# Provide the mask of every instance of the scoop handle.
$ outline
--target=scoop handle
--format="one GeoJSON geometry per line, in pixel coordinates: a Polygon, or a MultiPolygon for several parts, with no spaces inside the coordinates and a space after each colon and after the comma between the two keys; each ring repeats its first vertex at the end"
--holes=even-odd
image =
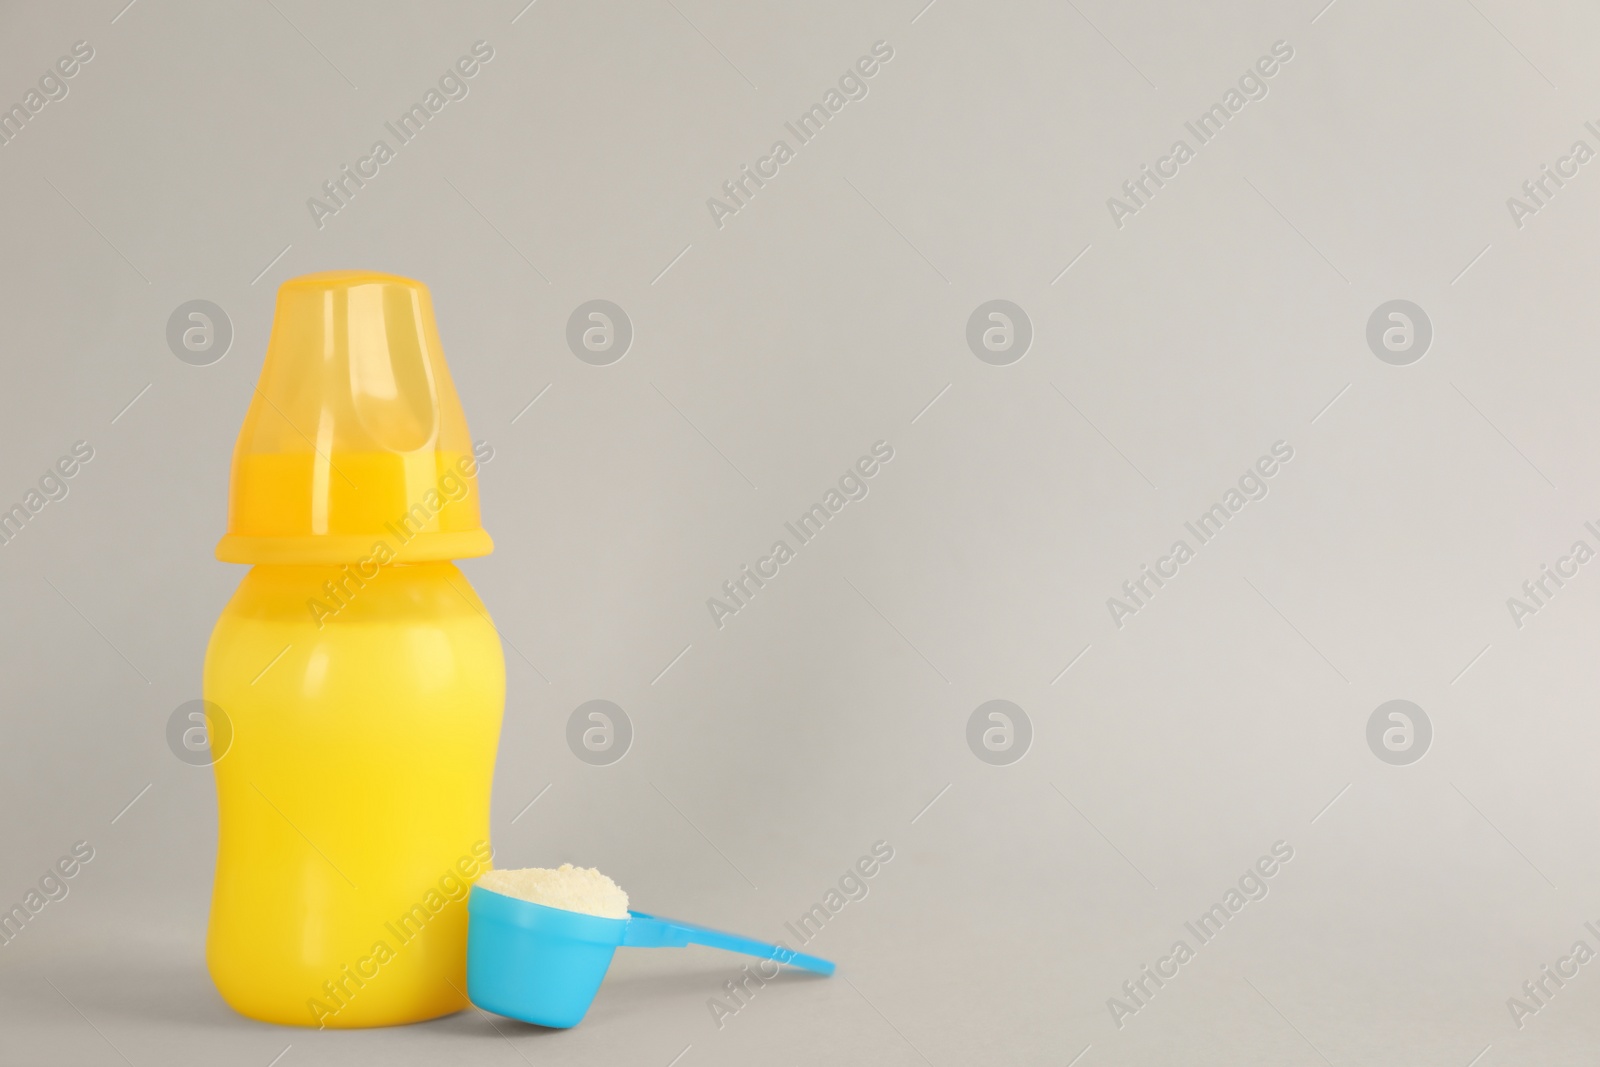
{"type": "Polygon", "coordinates": [[[624,935],[623,945],[638,947],[681,947],[692,943],[772,960],[824,975],[832,975],[836,969],[833,962],[786,948],[695,924],[657,917],[642,912],[630,911],[630,919],[624,935]]]}

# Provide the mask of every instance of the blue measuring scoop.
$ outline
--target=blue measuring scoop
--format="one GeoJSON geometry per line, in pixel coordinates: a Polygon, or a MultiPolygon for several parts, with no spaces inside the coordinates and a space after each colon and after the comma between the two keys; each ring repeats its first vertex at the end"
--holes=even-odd
{"type": "Polygon", "coordinates": [[[828,976],[836,969],[830,961],[722,931],[630,910],[628,919],[617,919],[545,906],[473,886],[468,903],[467,992],[470,1000],[480,1008],[522,1021],[552,1028],[571,1028],[582,1020],[600,987],[617,947],[682,947],[693,943],[771,960],[828,976]]]}

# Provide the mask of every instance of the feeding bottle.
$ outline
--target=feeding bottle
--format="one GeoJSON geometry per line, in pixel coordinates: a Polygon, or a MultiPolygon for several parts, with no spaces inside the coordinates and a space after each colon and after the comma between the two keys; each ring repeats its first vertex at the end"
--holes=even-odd
{"type": "MultiPolygon", "coordinates": [[[[252,565],[214,628],[205,660],[203,691],[210,715],[231,725],[231,742],[214,762],[219,808],[219,842],[207,940],[207,966],[224,1000],[245,1016],[288,1025],[359,1027],[414,1022],[465,1009],[466,892],[490,862],[488,805],[506,686],[501,643],[481,601],[452,560],[488,554],[493,544],[480,524],[477,465],[491,453],[474,447],[442,352],[427,287],[409,279],[353,270],[300,276],[281,285],[265,362],[233,454],[227,532],[215,551],[222,561],[252,565]]],[[[214,720],[212,741],[227,732],[214,720]]]]}

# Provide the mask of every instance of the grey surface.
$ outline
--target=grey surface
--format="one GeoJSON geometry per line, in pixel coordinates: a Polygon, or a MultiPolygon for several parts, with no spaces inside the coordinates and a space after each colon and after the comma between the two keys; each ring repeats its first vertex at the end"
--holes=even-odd
{"type": "Polygon", "coordinates": [[[9,907],[77,840],[93,843],[93,859],[0,955],[0,1062],[156,1064],[559,1063],[1480,1064],[1588,1063],[1600,1038],[1600,963],[1589,963],[1519,1028],[1506,1002],[1600,922],[1595,773],[1600,563],[1591,562],[1518,627],[1506,602],[1599,520],[1596,161],[1518,225],[1506,202],[1600,119],[1595,10],[1572,0],[1051,3],[508,3],[424,6],[112,1],[0,7],[0,103],[10,104],[79,39],[95,56],[0,154],[0,500],[9,508],[79,439],[95,457],[0,555],[4,603],[0,897],[9,907]],[[497,553],[464,566],[513,646],[492,823],[502,863],[599,865],[649,908],[775,938],[878,839],[897,856],[809,947],[840,962],[835,980],[783,979],[718,1029],[707,1006],[737,964],[709,951],[625,953],[581,1028],[554,1034],[471,1013],[403,1030],[329,1034],[269,1027],[233,1016],[212,990],[201,956],[216,824],[211,774],[172,757],[163,734],[172,709],[197,697],[205,639],[243,569],[215,562],[231,447],[261,362],[276,283],[299,273],[352,266],[426,280],[473,434],[494,444],[481,495],[497,553]],[[705,603],[881,438],[895,458],[747,607],[716,628],[705,603]],[[305,203],[479,39],[495,57],[344,209],[317,228],[305,203]],[[1295,56],[1147,205],[1117,227],[1106,202],[1281,39],[1295,56]],[[1138,1013],[1117,1026],[1107,1004],[1280,839],[1295,858],[1138,1013]],[[880,39],[895,57],[720,229],[706,203],[880,39]],[[1106,605],[1279,440],[1295,456],[1121,628],[1106,605]],[[595,298],[623,307],[635,331],[625,359],[596,367],[567,349],[568,316],[595,298]],[[627,757],[596,767],[567,748],[567,717],[587,700],[615,701],[634,727],[627,757]],[[168,316],[188,300],[214,301],[234,330],[224,358],[196,367],[167,348],[168,316]],[[1024,359],[996,366],[968,348],[968,316],[992,299],[1024,308],[1034,335],[1024,359]],[[968,749],[969,718],[988,700],[1013,701],[1032,723],[1027,757],[999,766],[968,749]],[[1434,336],[1423,358],[1400,366],[1368,348],[1368,317],[1394,299],[1424,308],[1434,336]],[[1433,736],[1423,759],[1396,765],[1368,749],[1368,718],[1391,699],[1423,708],[1433,736]]]}

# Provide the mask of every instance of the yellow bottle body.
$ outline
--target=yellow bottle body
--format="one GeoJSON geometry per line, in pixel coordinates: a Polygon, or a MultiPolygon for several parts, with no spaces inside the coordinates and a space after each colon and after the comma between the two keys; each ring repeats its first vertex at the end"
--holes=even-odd
{"type": "Polygon", "coordinates": [[[224,1000],[245,1016],[280,1024],[339,1027],[393,1026],[465,1009],[466,892],[479,873],[490,868],[489,797],[506,688],[500,639],[475,592],[453,563],[441,562],[356,566],[258,565],[251,570],[217,622],[206,656],[203,693],[231,722],[231,744],[214,765],[219,805],[219,846],[207,941],[207,967],[224,1000]]]}

